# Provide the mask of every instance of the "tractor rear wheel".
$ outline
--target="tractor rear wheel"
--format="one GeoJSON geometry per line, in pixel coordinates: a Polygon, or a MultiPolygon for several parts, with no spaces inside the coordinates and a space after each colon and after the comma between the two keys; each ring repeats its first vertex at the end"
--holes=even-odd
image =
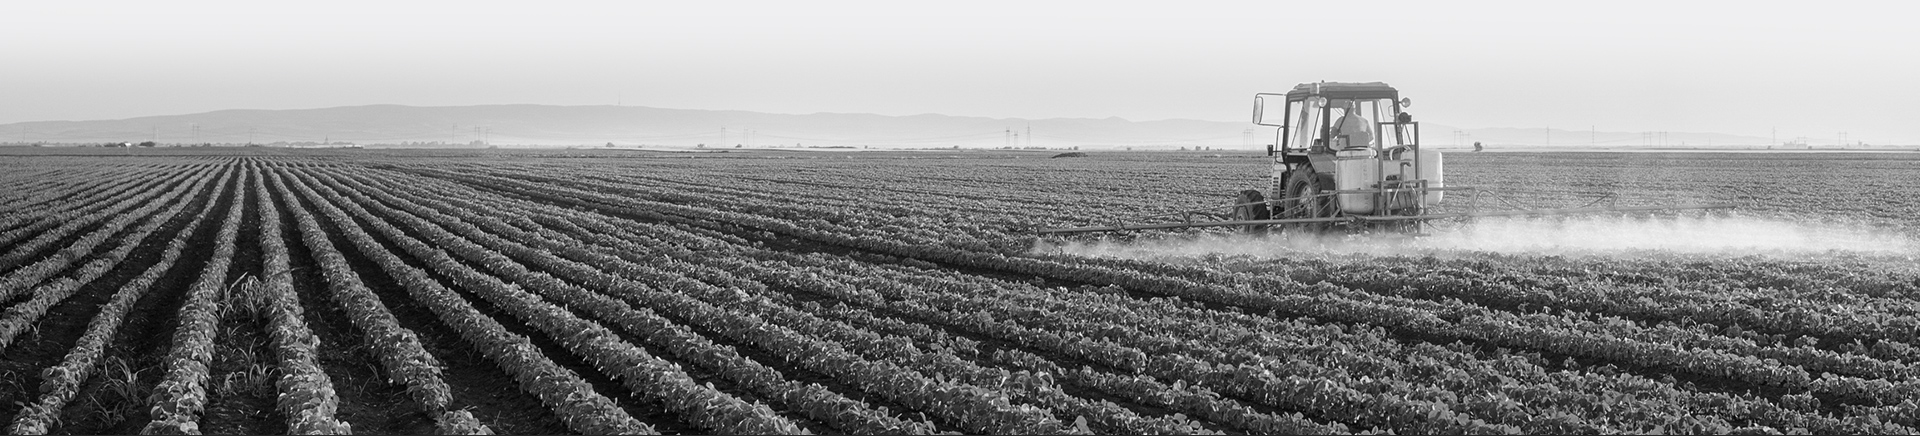
{"type": "MultiPolygon", "coordinates": [[[[1248,189],[1239,192],[1234,198],[1234,204],[1231,218],[1236,221],[1268,220],[1272,218],[1272,211],[1265,202],[1265,195],[1259,190],[1248,189]]],[[[1264,233],[1268,227],[1267,225],[1249,225],[1236,228],[1249,233],[1264,233]]]]}
{"type": "MultiPolygon", "coordinates": [[[[1308,166],[1289,172],[1285,185],[1285,198],[1282,202],[1284,219],[1328,218],[1334,215],[1332,197],[1320,195],[1328,186],[1323,186],[1324,178],[1308,166]]],[[[1286,225],[1287,230],[1318,235],[1329,227],[1328,223],[1315,222],[1311,223],[1299,223],[1286,225]]]]}

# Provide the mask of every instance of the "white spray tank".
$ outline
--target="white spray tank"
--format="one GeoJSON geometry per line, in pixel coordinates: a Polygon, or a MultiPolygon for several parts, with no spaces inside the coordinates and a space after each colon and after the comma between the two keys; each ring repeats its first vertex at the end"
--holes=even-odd
{"type": "MultiPolygon", "coordinates": [[[[1371,147],[1358,147],[1339,150],[1335,157],[1335,189],[1344,191],[1349,190],[1377,190],[1380,179],[1380,163],[1377,158],[1377,153],[1371,147]]],[[[1350,214],[1371,214],[1375,208],[1374,193],[1343,193],[1336,196],[1343,212],[1350,214]]]]}
{"type": "MultiPolygon", "coordinates": [[[[1414,149],[1410,147],[1396,147],[1388,150],[1382,158],[1388,175],[1392,175],[1395,180],[1407,181],[1414,180],[1426,180],[1428,188],[1444,188],[1443,171],[1444,166],[1441,152],[1437,150],[1414,149]],[[1418,156],[1418,162],[1414,161],[1416,152],[1418,156]]],[[[1444,191],[1433,190],[1425,193],[1422,203],[1429,206],[1439,203],[1443,197],[1444,191]]]]}

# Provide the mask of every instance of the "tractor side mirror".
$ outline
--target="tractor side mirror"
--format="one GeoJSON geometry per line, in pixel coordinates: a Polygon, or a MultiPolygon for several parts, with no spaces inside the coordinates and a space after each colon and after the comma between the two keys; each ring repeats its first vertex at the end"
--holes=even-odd
{"type": "Polygon", "coordinates": [[[1286,115],[1284,109],[1280,111],[1268,111],[1264,109],[1269,100],[1265,97],[1271,96],[1280,97],[1278,101],[1284,104],[1284,94],[1256,94],[1253,115],[1253,123],[1262,126],[1283,127],[1286,115]]]}

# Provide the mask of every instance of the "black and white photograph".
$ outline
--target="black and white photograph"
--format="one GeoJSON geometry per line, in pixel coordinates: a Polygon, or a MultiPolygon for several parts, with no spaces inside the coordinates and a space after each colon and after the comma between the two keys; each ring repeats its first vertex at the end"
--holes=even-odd
{"type": "Polygon", "coordinates": [[[0,4],[0,426],[6,434],[1116,434],[1920,434],[1920,25],[1920,4],[1891,1],[1328,2],[1254,1],[370,1],[286,2],[105,0],[0,4]]]}

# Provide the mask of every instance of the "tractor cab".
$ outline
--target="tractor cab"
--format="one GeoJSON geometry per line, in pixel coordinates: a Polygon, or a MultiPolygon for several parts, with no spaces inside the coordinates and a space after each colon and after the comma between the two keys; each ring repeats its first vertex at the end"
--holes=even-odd
{"type": "Polygon", "coordinates": [[[1331,155],[1339,150],[1364,147],[1377,149],[1417,144],[1417,130],[1405,108],[1411,105],[1410,99],[1402,99],[1394,88],[1380,82],[1362,83],[1321,82],[1301,84],[1285,94],[1271,93],[1256,94],[1255,124],[1279,128],[1275,143],[1270,145],[1269,153],[1304,156],[1311,154],[1331,155]],[[1379,127],[1387,127],[1383,133],[1379,127]]]}

